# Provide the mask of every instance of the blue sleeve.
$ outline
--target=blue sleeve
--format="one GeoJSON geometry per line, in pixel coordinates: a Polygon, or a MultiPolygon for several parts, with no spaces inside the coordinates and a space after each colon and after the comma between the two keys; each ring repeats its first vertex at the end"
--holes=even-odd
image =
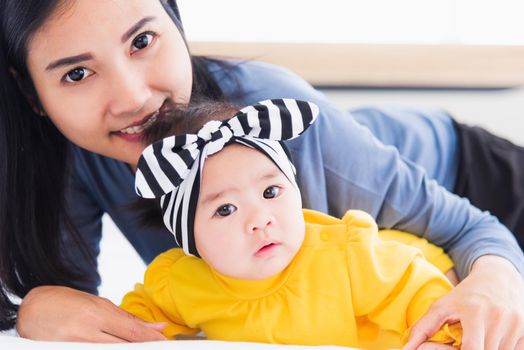
{"type": "Polygon", "coordinates": [[[454,191],[457,175],[460,156],[459,142],[458,137],[452,117],[445,111],[439,108],[415,108],[390,104],[377,106],[364,106],[351,110],[351,114],[358,123],[367,127],[372,132],[373,136],[379,139],[383,144],[395,146],[401,155],[424,168],[428,176],[450,191],[454,191]]]}
{"type": "Polygon", "coordinates": [[[501,256],[512,262],[520,272],[524,273],[524,257],[514,237],[496,218],[471,206],[467,200],[452,194],[428,177],[424,169],[400,155],[395,147],[385,145],[375,138],[369,129],[357,123],[351,114],[337,109],[323,95],[297,76],[287,70],[267,64],[250,62],[236,66],[233,79],[228,75],[217,74],[218,80],[226,95],[233,96],[235,102],[246,105],[264,99],[285,97],[309,100],[319,105],[321,113],[315,124],[301,137],[288,143],[296,167],[305,207],[325,212],[340,217],[349,209],[361,209],[373,215],[380,227],[397,229],[417,234],[442,247],[451,255],[460,278],[464,278],[470,271],[473,263],[480,256],[490,254],[501,256]],[[245,92],[240,96],[236,93],[239,87],[245,92]]]}

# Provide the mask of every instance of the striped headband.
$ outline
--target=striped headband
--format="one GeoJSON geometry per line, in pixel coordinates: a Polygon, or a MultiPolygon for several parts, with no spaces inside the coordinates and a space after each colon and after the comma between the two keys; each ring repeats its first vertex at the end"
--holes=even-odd
{"type": "Polygon", "coordinates": [[[209,121],[195,134],[170,136],[152,144],[143,151],[138,163],[135,179],[135,189],[137,194],[144,198],[159,198],[165,224],[169,231],[174,234],[177,244],[189,255],[199,256],[194,239],[194,222],[200,186],[201,173],[207,157],[221,150],[225,146],[234,142],[259,150],[271,159],[298,190],[295,178],[295,170],[280,141],[296,138],[315,120],[320,110],[314,103],[290,99],[274,99],[260,102],[242,109],[231,118],[223,121],[209,121]]]}

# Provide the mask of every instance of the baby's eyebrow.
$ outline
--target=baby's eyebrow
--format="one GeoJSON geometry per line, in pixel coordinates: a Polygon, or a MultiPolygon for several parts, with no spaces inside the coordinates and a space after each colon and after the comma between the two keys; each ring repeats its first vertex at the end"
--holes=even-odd
{"type": "MultiPolygon", "coordinates": [[[[222,196],[228,192],[238,191],[242,190],[235,186],[231,186],[219,191],[210,193],[204,197],[202,199],[201,203],[204,204],[213,201],[218,198],[222,196]]],[[[279,177],[282,172],[278,169],[273,169],[269,171],[262,173],[262,175],[256,178],[255,177],[255,182],[263,181],[264,180],[268,180],[279,177]]]]}
{"type": "Polygon", "coordinates": [[[228,187],[222,190],[217,192],[213,192],[209,194],[202,198],[202,205],[204,205],[209,202],[211,202],[222,196],[226,193],[234,191],[238,191],[238,189],[236,187],[232,186],[230,187],[228,187]]]}
{"type": "Polygon", "coordinates": [[[279,177],[282,173],[279,169],[271,169],[273,170],[263,173],[258,179],[258,181],[262,180],[266,180],[279,177]]]}

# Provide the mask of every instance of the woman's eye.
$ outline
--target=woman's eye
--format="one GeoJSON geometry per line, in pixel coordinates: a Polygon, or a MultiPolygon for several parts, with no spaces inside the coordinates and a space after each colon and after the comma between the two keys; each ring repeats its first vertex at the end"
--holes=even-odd
{"type": "Polygon", "coordinates": [[[90,70],[86,68],[82,67],[77,67],[65,74],[64,79],[66,82],[73,83],[78,82],[84,79],[93,74],[94,73],[90,70]]]}
{"type": "Polygon", "coordinates": [[[280,191],[280,188],[277,186],[269,186],[271,187],[266,188],[263,193],[264,198],[269,199],[277,197],[280,191]]]}
{"type": "Polygon", "coordinates": [[[141,50],[149,46],[153,40],[155,35],[151,32],[146,32],[139,35],[133,40],[132,45],[132,52],[137,52],[135,51],[141,50]]]}
{"type": "Polygon", "coordinates": [[[216,213],[218,216],[225,217],[230,215],[238,209],[233,205],[231,204],[226,204],[224,205],[223,205],[216,210],[216,213]]]}

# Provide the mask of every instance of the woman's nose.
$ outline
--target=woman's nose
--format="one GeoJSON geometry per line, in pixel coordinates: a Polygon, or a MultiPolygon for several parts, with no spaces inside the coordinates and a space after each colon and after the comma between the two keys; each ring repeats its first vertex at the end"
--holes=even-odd
{"type": "Polygon", "coordinates": [[[111,94],[110,111],[113,116],[133,115],[150,112],[151,111],[143,111],[145,105],[152,95],[147,83],[146,76],[137,71],[132,69],[132,67],[121,66],[116,68],[112,75],[113,84],[111,84],[111,94]]]}

